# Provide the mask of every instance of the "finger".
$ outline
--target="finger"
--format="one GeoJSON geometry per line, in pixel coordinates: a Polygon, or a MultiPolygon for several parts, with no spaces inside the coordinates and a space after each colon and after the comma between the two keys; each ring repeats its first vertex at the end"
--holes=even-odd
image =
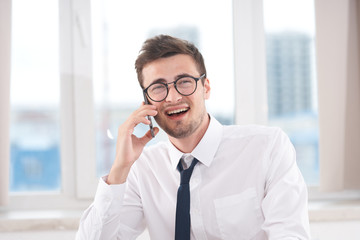
{"type": "Polygon", "coordinates": [[[118,134],[120,130],[121,130],[127,134],[132,134],[136,126],[141,123],[148,125],[150,124],[150,122],[147,118],[147,116],[155,116],[157,115],[156,106],[150,105],[143,105],[133,112],[129,118],[119,127],[118,134]]]}
{"type": "Polygon", "coordinates": [[[156,116],[158,112],[157,111],[156,109],[144,109],[140,111],[139,114],[139,115],[146,116],[156,116]]]}
{"type": "Polygon", "coordinates": [[[129,128],[135,128],[138,124],[142,123],[148,125],[150,124],[150,122],[147,117],[148,116],[155,116],[157,115],[157,111],[153,109],[139,109],[133,113],[131,117],[127,119],[126,124],[128,127],[129,128]]]}
{"type": "Polygon", "coordinates": [[[138,107],[138,111],[149,110],[155,110],[158,108],[156,106],[152,105],[145,105],[141,106],[139,109],[138,107]]]}
{"type": "Polygon", "coordinates": [[[142,106],[135,111],[133,112],[133,116],[146,116],[150,115],[151,116],[155,116],[157,113],[157,108],[155,106],[151,105],[145,105],[143,106],[142,106]]]}
{"type": "Polygon", "coordinates": [[[133,124],[135,124],[132,126],[135,126],[139,124],[139,123],[143,123],[144,124],[149,125],[151,122],[149,118],[151,117],[149,116],[156,116],[157,112],[155,111],[150,111],[148,112],[144,113],[146,114],[142,114],[140,115],[135,117],[134,120],[133,124]]]}
{"type": "MultiPolygon", "coordinates": [[[[152,138],[153,138],[151,134],[151,130],[148,130],[144,136],[140,139],[145,146],[152,138]]],[[[155,137],[158,134],[159,130],[159,128],[158,127],[154,127],[153,129],[155,137]]]]}

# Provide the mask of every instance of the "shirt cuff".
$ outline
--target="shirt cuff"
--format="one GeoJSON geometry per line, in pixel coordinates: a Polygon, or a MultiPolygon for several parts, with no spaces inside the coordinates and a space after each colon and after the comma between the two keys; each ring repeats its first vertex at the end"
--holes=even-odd
{"type": "Polygon", "coordinates": [[[104,176],[99,179],[99,181],[96,193],[94,200],[94,206],[97,210],[100,215],[102,216],[111,214],[113,212],[118,210],[122,205],[125,192],[126,185],[125,183],[121,184],[114,184],[110,185],[106,183],[107,177],[108,176],[104,176]]]}

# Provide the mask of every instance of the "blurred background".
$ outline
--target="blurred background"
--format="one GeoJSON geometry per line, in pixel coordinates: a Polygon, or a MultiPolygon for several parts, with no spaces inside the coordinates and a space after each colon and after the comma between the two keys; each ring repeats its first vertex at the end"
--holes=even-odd
{"type": "MultiPolygon", "coordinates": [[[[213,94],[207,104],[208,111],[223,124],[261,124],[281,127],[288,134],[297,151],[297,163],[309,188],[311,231],[314,239],[359,239],[360,215],[360,180],[357,173],[360,169],[360,129],[357,125],[360,120],[360,76],[359,72],[360,40],[360,2],[355,0],[254,0],[229,0],[225,1],[185,0],[181,1],[145,0],[122,1],[102,0],[1,0],[0,15],[3,28],[0,33],[0,49],[10,50],[8,59],[2,58],[0,62],[8,62],[8,74],[0,73],[0,82],[8,82],[0,90],[0,95],[9,96],[0,106],[1,118],[5,119],[0,129],[8,137],[3,143],[0,174],[7,177],[1,188],[0,239],[63,239],[73,239],[81,213],[91,201],[96,189],[98,178],[107,174],[115,156],[115,141],[110,135],[116,137],[117,127],[142,103],[142,93],[137,81],[134,63],[142,44],[147,38],[160,34],[168,34],[193,42],[203,54],[213,94]]],[[[134,133],[142,136],[148,127],[140,124],[134,133]]],[[[167,139],[165,133],[161,132],[150,144],[167,139]]],[[[148,239],[146,233],[138,239],[148,239]]]]}

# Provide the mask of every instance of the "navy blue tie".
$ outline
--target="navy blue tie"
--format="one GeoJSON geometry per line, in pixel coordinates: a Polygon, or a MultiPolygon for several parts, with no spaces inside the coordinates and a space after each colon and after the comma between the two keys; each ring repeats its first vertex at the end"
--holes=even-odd
{"type": "Polygon", "coordinates": [[[177,168],[180,173],[180,185],[178,189],[177,196],[176,216],[175,229],[175,240],[190,240],[190,198],[189,181],[193,171],[194,167],[198,161],[196,158],[194,158],[189,168],[184,170],[180,160],[177,168]]]}

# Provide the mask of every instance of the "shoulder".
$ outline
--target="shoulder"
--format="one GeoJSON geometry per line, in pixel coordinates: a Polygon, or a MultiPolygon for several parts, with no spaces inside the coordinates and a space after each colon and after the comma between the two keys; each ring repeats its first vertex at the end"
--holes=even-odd
{"type": "Polygon", "coordinates": [[[232,125],[228,126],[224,126],[222,141],[222,147],[229,148],[237,148],[239,151],[245,148],[254,151],[262,152],[265,155],[269,155],[273,151],[279,148],[287,147],[286,148],[293,147],[288,137],[281,128],[277,127],[272,127],[260,125],[232,125]]]}
{"type": "Polygon", "coordinates": [[[225,124],[224,128],[224,132],[223,137],[226,139],[231,139],[236,138],[240,139],[247,138],[268,138],[269,140],[274,139],[280,136],[286,136],[286,134],[278,127],[272,127],[261,125],[230,125],[226,126],[225,124]]]}

